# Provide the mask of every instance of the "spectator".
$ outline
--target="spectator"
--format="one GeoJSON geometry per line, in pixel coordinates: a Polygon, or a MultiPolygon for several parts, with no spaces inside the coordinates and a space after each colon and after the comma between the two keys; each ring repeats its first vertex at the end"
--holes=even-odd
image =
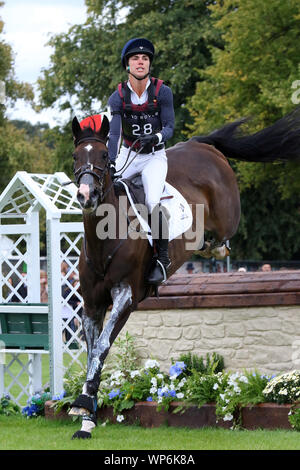
{"type": "Polygon", "coordinates": [[[261,271],[264,272],[268,272],[272,271],[271,265],[269,264],[266,264],[262,265],[261,271]]]}
{"type": "Polygon", "coordinates": [[[48,284],[47,275],[46,271],[42,270],[40,272],[40,294],[41,302],[44,303],[48,303],[48,284]]]}
{"type": "Polygon", "coordinates": [[[194,266],[192,262],[188,262],[186,268],[188,274],[193,274],[194,272],[194,266]]]}

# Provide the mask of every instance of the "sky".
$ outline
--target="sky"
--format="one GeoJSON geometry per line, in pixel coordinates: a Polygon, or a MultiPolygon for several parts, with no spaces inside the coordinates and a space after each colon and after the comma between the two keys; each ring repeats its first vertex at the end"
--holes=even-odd
{"type": "MultiPolygon", "coordinates": [[[[84,0],[4,0],[4,5],[0,10],[0,16],[4,23],[4,29],[3,40],[12,46],[15,57],[15,78],[21,82],[27,82],[35,86],[37,80],[41,73],[41,69],[49,67],[52,48],[46,45],[51,35],[67,31],[74,24],[83,24],[86,18],[86,8],[84,0]]],[[[14,107],[7,110],[6,116],[10,119],[25,119],[34,124],[38,122],[46,122],[52,127],[63,122],[69,114],[59,112],[50,108],[39,113],[35,113],[30,106],[25,104],[23,100],[18,100],[14,107]]]]}

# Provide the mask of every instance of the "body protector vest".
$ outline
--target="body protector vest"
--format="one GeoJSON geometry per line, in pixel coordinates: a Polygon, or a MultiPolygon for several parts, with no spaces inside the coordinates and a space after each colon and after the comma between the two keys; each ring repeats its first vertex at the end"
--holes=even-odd
{"type": "MultiPolygon", "coordinates": [[[[121,114],[122,122],[122,130],[124,142],[130,147],[136,139],[143,134],[150,135],[161,131],[162,127],[160,116],[160,105],[157,97],[160,89],[163,83],[163,81],[159,79],[151,77],[148,89],[148,100],[144,103],[140,105],[136,105],[131,102],[131,91],[126,82],[120,83],[118,86],[118,91],[123,103],[123,110],[121,114]]],[[[136,147],[139,148],[138,142],[136,147]]]]}

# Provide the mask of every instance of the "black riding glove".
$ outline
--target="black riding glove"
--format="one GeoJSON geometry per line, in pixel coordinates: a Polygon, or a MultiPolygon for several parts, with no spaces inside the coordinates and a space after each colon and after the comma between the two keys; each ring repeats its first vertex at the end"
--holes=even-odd
{"type": "Polygon", "coordinates": [[[115,179],[116,178],[115,175],[116,171],[115,162],[111,161],[110,164],[109,170],[111,178],[111,179],[115,179]]]}
{"type": "Polygon", "coordinates": [[[140,138],[140,143],[142,147],[143,147],[150,144],[150,145],[154,146],[158,144],[159,142],[159,137],[155,134],[151,134],[153,135],[142,135],[140,138]]]}

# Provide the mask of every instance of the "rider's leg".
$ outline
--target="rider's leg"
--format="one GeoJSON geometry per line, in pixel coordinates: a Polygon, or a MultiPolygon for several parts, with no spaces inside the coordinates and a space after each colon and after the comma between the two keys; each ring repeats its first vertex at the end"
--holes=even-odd
{"type": "Polygon", "coordinates": [[[170,265],[170,260],[168,254],[169,232],[169,224],[168,222],[169,216],[168,212],[165,207],[161,206],[157,206],[152,213],[152,224],[151,224],[153,240],[157,253],[157,262],[153,267],[148,277],[148,282],[154,285],[158,285],[167,279],[167,270],[170,265]],[[152,227],[155,227],[156,223],[158,224],[158,233],[154,233],[157,231],[152,227]],[[155,223],[156,219],[158,221],[155,223]]]}
{"type": "Polygon", "coordinates": [[[149,155],[149,159],[142,172],[142,179],[145,192],[146,202],[149,212],[151,215],[151,227],[152,235],[157,254],[157,262],[154,266],[148,278],[148,282],[152,284],[158,285],[164,280],[166,280],[166,270],[170,262],[168,256],[168,243],[169,239],[168,222],[168,215],[163,207],[159,205],[160,200],[163,190],[167,173],[167,158],[164,150],[149,155]]]}

